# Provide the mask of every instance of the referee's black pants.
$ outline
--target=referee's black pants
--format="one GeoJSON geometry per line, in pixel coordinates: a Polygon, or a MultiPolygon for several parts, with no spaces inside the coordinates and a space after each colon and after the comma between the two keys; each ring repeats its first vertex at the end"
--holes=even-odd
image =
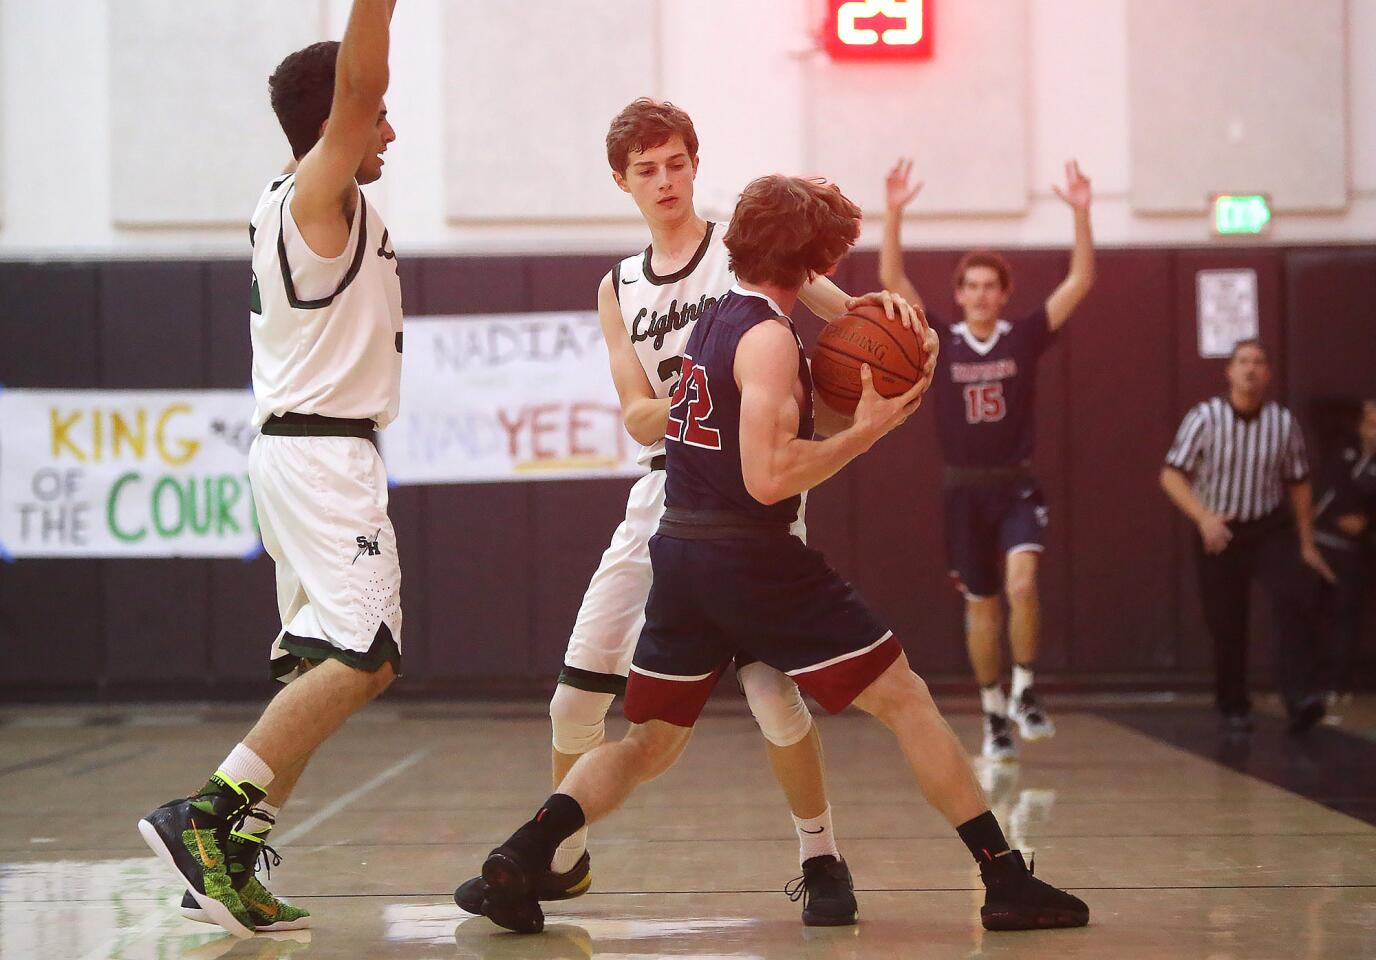
{"type": "Polygon", "coordinates": [[[1229,524],[1233,537],[1227,548],[1217,556],[1205,553],[1201,538],[1196,538],[1200,592],[1207,626],[1215,646],[1217,707],[1226,715],[1243,715],[1250,711],[1247,678],[1247,658],[1250,585],[1255,579],[1272,602],[1278,643],[1275,661],[1275,685],[1290,710],[1314,692],[1315,670],[1320,647],[1315,624],[1318,577],[1301,559],[1298,540],[1291,517],[1280,509],[1259,520],[1229,524]]]}

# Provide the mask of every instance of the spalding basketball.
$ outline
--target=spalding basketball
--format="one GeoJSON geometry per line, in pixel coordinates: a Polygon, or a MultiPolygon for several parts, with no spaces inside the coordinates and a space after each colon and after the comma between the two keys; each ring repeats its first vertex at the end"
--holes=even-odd
{"type": "Polygon", "coordinates": [[[813,353],[811,371],[816,394],[830,407],[841,414],[853,414],[861,395],[860,367],[862,363],[870,364],[875,390],[886,398],[900,395],[908,390],[920,379],[925,357],[920,338],[920,329],[906,329],[899,319],[888,320],[882,306],[866,303],[824,327],[813,353]]]}

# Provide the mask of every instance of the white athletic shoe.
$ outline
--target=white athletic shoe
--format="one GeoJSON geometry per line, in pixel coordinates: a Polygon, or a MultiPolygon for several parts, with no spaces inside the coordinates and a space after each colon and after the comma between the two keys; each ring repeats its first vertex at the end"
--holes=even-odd
{"type": "Polygon", "coordinates": [[[1050,738],[1055,735],[1055,725],[1037,699],[1030,687],[1019,696],[1011,700],[1011,716],[1018,726],[1020,735],[1024,740],[1031,741],[1050,738]]]}
{"type": "Polygon", "coordinates": [[[1008,717],[985,713],[984,718],[984,733],[982,753],[984,758],[990,761],[1002,763],[1015,762],[1017,758],[1017,751],[1011,733],[1010,723],[1008,717]]]}

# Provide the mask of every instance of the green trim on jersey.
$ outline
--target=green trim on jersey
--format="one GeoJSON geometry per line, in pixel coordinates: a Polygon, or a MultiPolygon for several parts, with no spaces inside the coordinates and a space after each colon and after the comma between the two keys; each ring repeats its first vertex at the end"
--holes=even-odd
{"type": "Polygon", "coordinates": [[[356,249],[348,270],[335,290],[327,297],[314,300],[303,300],[298,297],[293,283],[285,244],[284,229],[285,217],[288,211],[284,208],[290,201],[290,195],[295,186],[294,181],[282,197],[279,213],[279,229],[277,241],[279,263],[284,287],[290,306],[294,309],[314,310],[329,306],[353,281],[361,269],[364,251],[368,242],[366,201],[362,193],[358,192],[358,207],[354,214],[359,218],[359,232],[356,249]]]}

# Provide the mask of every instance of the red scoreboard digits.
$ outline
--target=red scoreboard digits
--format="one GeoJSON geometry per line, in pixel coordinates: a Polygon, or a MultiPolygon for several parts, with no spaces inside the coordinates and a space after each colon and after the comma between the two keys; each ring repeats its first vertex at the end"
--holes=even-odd
{"type": "Polygon", "coordinates": [[[829,0],[827,20],[823,28],[824,47],[833,60],[860,60],[893,61],[929,59],[932,54],[932,8],[935,0],[829,0]]]}

